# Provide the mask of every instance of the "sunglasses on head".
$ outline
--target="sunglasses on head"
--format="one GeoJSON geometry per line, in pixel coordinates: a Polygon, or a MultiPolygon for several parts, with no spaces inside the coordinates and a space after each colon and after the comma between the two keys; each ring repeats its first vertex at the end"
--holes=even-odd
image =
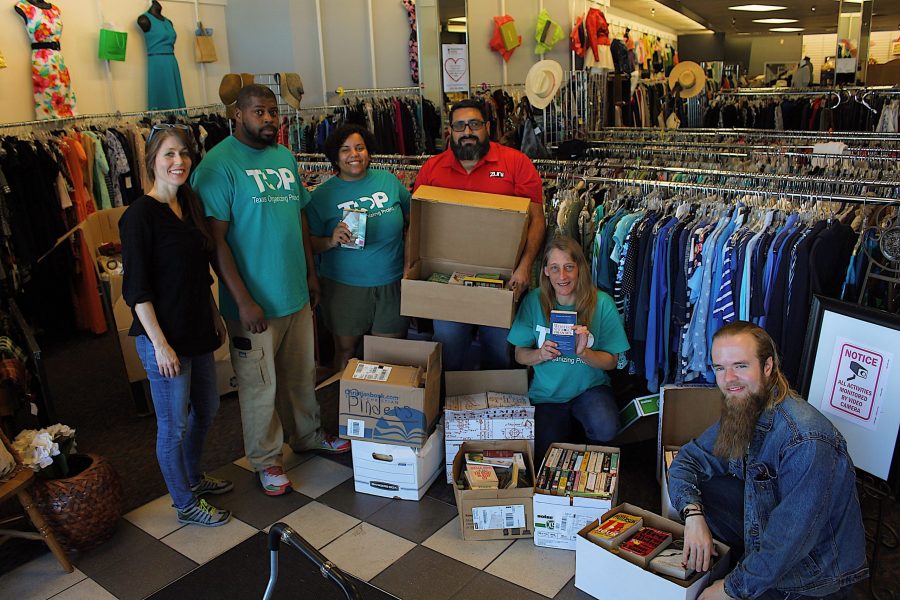
{"type": "Polygon", "coordinates": [[[150,134],[147,140],[148,144],[152,140],[157,131],[162,131],[176,129],[182,130],[186,132],[190,133],[191,130],[189,125],[184,124],[176,123],[160,123],[152,126],[150,134]]]}

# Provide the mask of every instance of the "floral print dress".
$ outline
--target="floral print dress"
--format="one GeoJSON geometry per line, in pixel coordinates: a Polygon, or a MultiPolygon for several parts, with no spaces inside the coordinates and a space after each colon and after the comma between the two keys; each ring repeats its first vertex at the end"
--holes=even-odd
{"type": "Polygon", "coordinates": [[[71,88],[69,73],[58,45],[63,28],[59,8],[51,4],[49,9],[43,9],[21,0],[15,6],[25,14],[27,32],[32,43],[32,75],[35,110],[38,119],[50,119],[74,116],[76,112],[76,97],[71,88]]]}

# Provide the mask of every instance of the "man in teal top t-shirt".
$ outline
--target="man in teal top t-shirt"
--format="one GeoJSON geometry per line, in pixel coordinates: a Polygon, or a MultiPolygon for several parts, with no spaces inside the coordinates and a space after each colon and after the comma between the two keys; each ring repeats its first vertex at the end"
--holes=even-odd
{"type": "Polygon", "coordinates": [[[315,392],[314,342],[311,301],[318,296],[318,281],[312,265],[312,256],[302,210],[310,198],[298,175],[296,162],[289,151],[275,143],[279,119],[276,97],[268,87],[253,84],[243,87],[236,100],[235,134],[209,151],[192,176],[192,184],[202,199],[216,246],[215,266],[220,278],[220,301],[230,334],[232,363],[237,376],[246,454],[267,495],[281,495],[291,490],[291,483],[282,470],[282,447],[285,436],[294,450],[348,451],[349,443],[323,434],[315,392]]]}

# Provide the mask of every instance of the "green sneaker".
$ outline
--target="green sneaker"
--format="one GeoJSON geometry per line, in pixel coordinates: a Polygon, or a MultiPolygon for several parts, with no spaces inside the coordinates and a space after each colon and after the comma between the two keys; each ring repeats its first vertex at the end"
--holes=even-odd
{"type": "Polygon", "coordinates": [[[176,509],[178,523],[191,524],[206,527],[214,527],[223,525],[229,521],[231,517],[230,511],[217,509],[209,504],[201,498],[195,505],[186,509],[176,509]]]}
{"type": "Polygon", "coordinates": [[[226,493],[232,490],[234,486],[232,482],[225,480],[216,478],[204,473],[198,483],[191,486],[191,491],[198,497],[204,494],[212,494],[217,495],[226,493]]]}

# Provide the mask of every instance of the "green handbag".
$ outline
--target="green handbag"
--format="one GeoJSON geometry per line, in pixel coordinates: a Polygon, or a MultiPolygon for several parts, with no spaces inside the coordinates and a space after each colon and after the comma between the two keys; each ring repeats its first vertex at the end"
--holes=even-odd
{"type": "Polygon", "coordinates": [[[103,60],[125,61],[126,55],[127,39],[128,35],[127,32],[108,29],[100,29],[98,57],[103,60]]]}

